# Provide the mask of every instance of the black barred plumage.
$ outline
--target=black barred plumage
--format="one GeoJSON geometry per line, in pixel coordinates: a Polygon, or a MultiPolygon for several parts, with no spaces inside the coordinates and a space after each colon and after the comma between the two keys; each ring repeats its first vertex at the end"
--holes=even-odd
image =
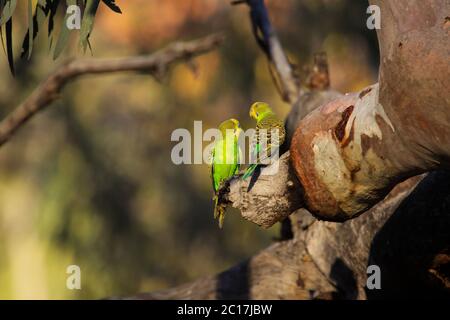
{"type": "Polygon", "coordinates": [[[245,179],[252,175],[252,174],[259,164],[269,164],[269,159],[273,159],[274,156],[284,142],[286,134],[283,121],[280,120],[266,103],[260,102],[255,102],[250,109],[250,116],[257,120],[255,135],[252,142],[252,160],[250,165],[241,179],[245,179]],[[277,138],[272,136],[273,132],[277,132],[277,138]]]}
{"type": "Polygon", "coordinates": [[[261,162],[272,156],[271,151],[276,152],[283,143],[286,135],[285,130],[284,123],[280,120],[279,120],[275,114],[270,114],[257,123],[256,128],[254,139],[254,146],[259,145],[260,148],[266,146],[264,151],[259,150],[257,154],[257,163],[261,162]],[[272,133],[277,132],[279,138],[272,141],[272,133]],[[260,159],[260,155],[264,155],[262,159],[260,159]],[[260,130],[266,130],[261,132],[260,130]]]}

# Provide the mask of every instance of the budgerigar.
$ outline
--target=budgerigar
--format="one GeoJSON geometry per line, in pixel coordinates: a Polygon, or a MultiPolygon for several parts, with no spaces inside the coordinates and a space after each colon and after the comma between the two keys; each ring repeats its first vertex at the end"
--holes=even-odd
{"type": "Polygon", "coordinates": [[[217,193],[223,182],[236,174],[239,170],[240,163],[239,136],[242,131],[240,128],[239,123],[236,119],[230,119],[223,122],[218,126],[221,133],[221,137],[216,142],[212,150],[211,173],[214,192],[214,218],[219,218],[219,227],[222,228],[225,214],[225,206],[221,204],[218,204],[218,197],[217,193]]]}
{"type": "Polygon", "coordinates": [[[283,143],[286,135],[283,121],[278,118],[267,103],[261,102],[255,102],[250,109],[250,117],[256,120],[256,130],[252,145],[252,152],[257,162],[249,166],[242,178],[243,179],[250,177],[261,162],[277,152],[279,148],[283,143]],[[274,131],[278,133],[278,140],[271,136],[274,131]],[[262,129],[266,129],[266,135],[261,134],[262,129]],[[261,138],[267,139],[264,141],[260,141],[261,138]]]}

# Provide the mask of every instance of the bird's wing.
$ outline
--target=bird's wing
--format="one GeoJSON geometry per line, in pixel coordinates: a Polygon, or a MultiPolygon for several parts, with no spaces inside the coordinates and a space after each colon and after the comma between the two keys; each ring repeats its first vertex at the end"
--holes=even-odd
{"type": "Polygon", "coordinates": [[[285,131],[283,123],[275,117],[267,117],[266,119],[262,119],[257,125],[254,141],[256,141],[255,147],[254,149],[257,155],[258,162],[261,162],[271,157],[276,152],[278,152],[279,148],[283,143],[285,138],[285,131]],[[272,139],[272,130],[278,130],[278,139],[272,139]],[[267,130],[264,133],[259,130],[261,129],[267,130]]]}

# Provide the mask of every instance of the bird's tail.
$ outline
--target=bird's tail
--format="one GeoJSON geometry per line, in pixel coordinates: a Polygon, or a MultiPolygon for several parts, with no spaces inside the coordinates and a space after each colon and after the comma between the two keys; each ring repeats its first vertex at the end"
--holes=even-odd
{"type": "Polygon", "coordinates": [[[244,180],[251,176],[256,169],[258,165],[259,164],[251,164],[247,169],[242,177],[243,180],[244,178],[244,180]]]}
{"type": "Polygon", "coordinates": [[[218,199],[217,195],[215,196],[214,197],[214,218],[219,220],[219,228],[222,229],[224,221],[225,215],[225,207],[221,204],[218,203],[218,199]]]}

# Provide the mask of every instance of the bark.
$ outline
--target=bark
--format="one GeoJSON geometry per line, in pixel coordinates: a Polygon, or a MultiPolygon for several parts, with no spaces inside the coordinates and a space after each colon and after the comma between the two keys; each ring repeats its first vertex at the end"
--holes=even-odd
{"type": "Polygon", "coordinates": [[[384,23],[379,34],[381,61],[379,83],[369,87],[356,94],[349,94],[316,110],[300,123],[294,135],[290,148],[293,165],[304,189],[307,208],[321,218],[336,221],[343,221],[357,216],[381,200],[400,181],[418,174],[438,169],[448,169],[450,162],[450,82],[448,31],[444,26],[446,22],[446,14],[450,8],[449,1],[373,1],[380,6],[384,23]]]}

